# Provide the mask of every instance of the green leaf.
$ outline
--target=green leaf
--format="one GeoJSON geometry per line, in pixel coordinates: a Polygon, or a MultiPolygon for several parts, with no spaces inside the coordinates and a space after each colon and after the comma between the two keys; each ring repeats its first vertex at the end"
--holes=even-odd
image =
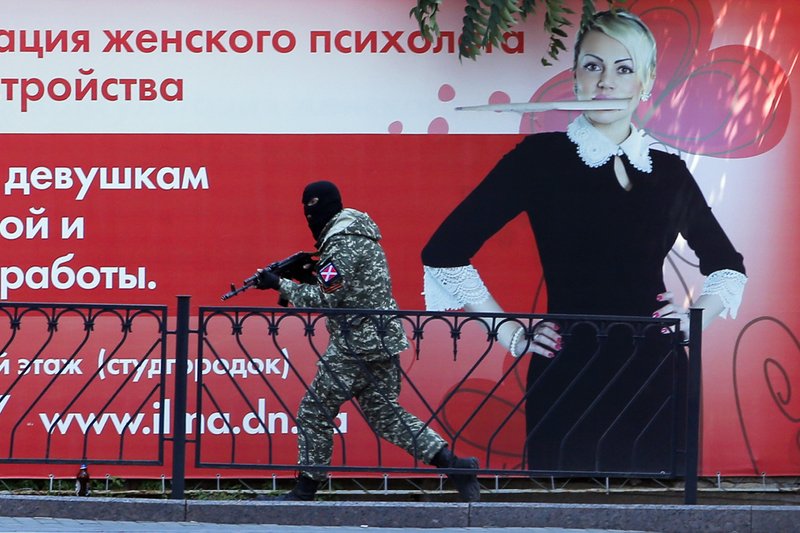
{"type": "MultiPolygon", "coordinates": [[[[459,60],[464,57],[475,59],[486,47],[500,45],[505,42],[505,35],[529,15],[535,14],[537,8],[543,6],[544,10],[544,19],[543,28],[549,39],[546,54],[556,60],[560,52],[567,49],[562,39],[569,37],[564,27],[573,26],[570,17],[576,13],[565,4],[566,0],[463,0],[465,4],[459,48],[459,60]]],[[[421,33],[426,40],[431,41],[440,34],[437,18],[441,4],[445,0],[417,0],[416,6],[411,9],[409,15],[417,20],[421,33]]],[[[581,28],[596,11],[594,0],[583,0],[580,21],[581,28]]],[[[605,0],[611,10],[617,4],[624,4],[626,0],[605,0]]],[[[542,58],[542,64],[546,66],[552,65],[548,59],[542,58]]]]}

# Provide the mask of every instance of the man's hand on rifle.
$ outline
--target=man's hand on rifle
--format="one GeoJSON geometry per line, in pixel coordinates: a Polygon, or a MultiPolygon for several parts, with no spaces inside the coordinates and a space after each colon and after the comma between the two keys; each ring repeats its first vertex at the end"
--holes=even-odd
{"type": "Polygon", "coordinates": [[[259,269],[256,273],[257,278],[255,284],[255,288],[263,290],[272,289],[277,290],[279,287],[279,276],[267,269],[259,269]]]}

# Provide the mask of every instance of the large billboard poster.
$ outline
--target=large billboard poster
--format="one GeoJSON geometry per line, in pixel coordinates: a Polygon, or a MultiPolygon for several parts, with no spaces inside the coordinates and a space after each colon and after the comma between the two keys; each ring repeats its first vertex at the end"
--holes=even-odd
{"type": "MultiPolygon", "coordinates": [[[[445,1],[438,19],[444,36],[432,45],[423,41],[409,12],[414,2],[353,0],[285,2],[245,0],[108,3],[97,1],[36,0],[24,3],[4,2],[0,38],[0,176],[3,180],[0,275],[0,300],[7,302],[83,302],[173,305],[176,295],[192,295],[192,305],[217,305],[223,292],[264,264],[314,246],[303,217],[300,196],[305,183],[326,178],[339,184],[346,205],[368,212],[380,226],[400,308],[423,309],[421,249],[444,218],[507,152],[529,133],[564,130],[576,113],[556,111],[529,114],[456,111],[456,106],[572,99],[572,26],[568,47],[550,67],[541,65],[548,46],[540,15],[521,23],[507,43],[474,60],[459,60],[454,38],[460,29],[463,1],[445,1]]],[[[654,97],[640,106],[634,120],[654,146],[682,156],[721,225],[745,259],[749,281],[737,319],[718,320],[704,335],[702,475],[799,475],[800,467],[798,388],[800,384],[800,311],[792,295],[799,291],[800,248],[796,240],[800,192],[795,170],[800,163],[797,102],[800,4],[775,0],[732,2],[728,0],[631,0],[625,5],[651,26],[659,45],[654,97]]],[[[545,312],[546,296],[537,292],[542,272],[528,222],[519,216],[483,247],[474,262],[507,312],[545,312]]],[[[668,287],[682,297],[697,296],[704,282],[685,243],[678,242],[664,267],[668,287]]],[[[274,295],[250,290],[230,303],[251,306],[274,306],[274,295]]],[[[427,401],[435,405],[446,391],[420,375],[427,401]]],[[[0,384],[15,377],[19,354],[3,354],[10,362],[0,384]]],[[[15,468],[1,467],[3,477],[16,475],[15,468]]]]}

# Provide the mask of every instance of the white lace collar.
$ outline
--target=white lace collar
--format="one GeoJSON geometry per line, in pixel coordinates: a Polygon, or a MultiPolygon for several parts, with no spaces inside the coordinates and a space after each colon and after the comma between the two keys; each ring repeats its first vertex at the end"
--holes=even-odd
{"type": "Polygon", "coordinates": [[[618,145],[614,143],[592,125],[584,115],[580,115],[570,123],[567,129],[567,135],[570,140],[577,145],[578,154],[583,162],[589,167],[596,168],[606,163],[612,156],[625,154],[630,162],[637,170],[648,173],[652,172],[652,163],[649,152],[649,146],[645,141],[643,132],[633,127],[631,133],[625,141],[618,145]]]}

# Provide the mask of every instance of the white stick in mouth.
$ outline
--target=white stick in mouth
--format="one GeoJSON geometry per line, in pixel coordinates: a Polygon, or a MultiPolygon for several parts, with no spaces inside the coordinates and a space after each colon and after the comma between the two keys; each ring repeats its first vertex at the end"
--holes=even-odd
{"type": "Polygon", "coordinates": [[[526,113],[556,110],[577,111],[606,110],[621,110],[627,108],[630,103],[630,99],[610,99],[604,100],[590,100],[535,102],[481,105],[473,106],[461,106],[454,108],[458,111],[485,111],[526,113]]]}

